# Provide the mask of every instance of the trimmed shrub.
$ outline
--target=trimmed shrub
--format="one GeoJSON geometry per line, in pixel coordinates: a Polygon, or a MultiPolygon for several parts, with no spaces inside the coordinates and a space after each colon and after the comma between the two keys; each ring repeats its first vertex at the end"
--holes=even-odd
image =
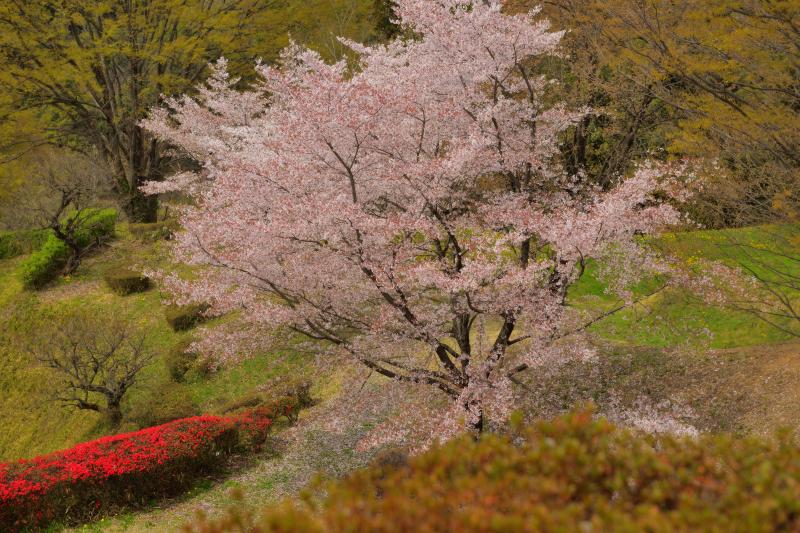
{"type": "Polygon", "coordinates": [[[198,415],[199,411],[187,390],[176,384],[165,384],[144,397],[140,396],[136,398],[137,402],[132,402],[130,412],[126,415],[126,419],[136,423],[138,427],[149,427],[164,424],[176,420],[198,415]]]}
{"type": "Polygon", "coordinates": [[[276,401],[274,405],[228,417],[206,415],[184,419],[130,433],[115,435],[80,444],[68,450],[17,462],[0,464],[0,531],[16,531],[41,527],[56,519],[72,523],[90,520],[124,507],[138,507],[148,504],[153,498],[174,495],[187,488],[199,477],[207,474],[222,465],[226,457],[235,452],[258,451],[263,447],[275,418],[287,415],[285,403],[276,401]]]}
{"type": "MultiPolygon", "coordinates": [[[[112,208],[101,209],[86,209],[81,212],[82,221],[79,230],[75,236],[80,247],[87,247],[95,242],[107,240],[114,236],[118,214],[116,210],[112,208]]],[[[67,217],[65,224],[75,217],[78,213],[73,213],[67,217]]]]}
{"type": "Polygon", "coordinates": [[[49,230],[22,230],[20,231],[0,233],[0,259],[7,259],[36,252],[43,246],[48,239],[50,232],[49,230]]]}
{"type": "Polygon", "coordinates": [[[201,520],[186,530],[208,533],[227,531],[255,532],[260,531],[443,532],[524,531],[796,531],[800,529],[800,449],[787,434],[774,441],[728,435],[708,435],[697,439],[662,436],[657,438],[616,428],[605,420],[593,420],[591,412],[578,412],[516,432],[510,436],[487,435],[476,441],[466,435],[414,458],[380,464],[356,473],[345,480],[324,485],[318,495],[288,502],[259,515],[245,506],[233,507],[225,517],[213,521],[201,520]]]}
{"type": "Polygon", "coordinates": [[[151,223],[131,223],[128,227],[132,236],[137,239],[144,242],[155,242],[161,240],[170,240],[174,235],[178,228],[178,224],[176,220],[171,219],[166,221],[151,223]]]}
{"type": "Polygon", "coordinates": [[[138,272],[122,267],[120,268],[114,268],[107,270],[104,276],[104,280],[111,290],[116,293],[123,296],[147,291],[151,286],[150,279],[138,272]]]}
{"type": "MultiPolygon", "coordinates": [[[[27,289],[38,290],[57,277],[64,269],[72,253],[68,246],[56,237],[54,233],[47,231],[47,239],[41,249],[24,261],[20,268],[21,277],[24,285],[27,289]]],[[[75,236],[77,242],[81,248],[86,248],[95,243],[113,237],[117,216],[116,209],[94,209],[82,211],[84,222],[81,223],[81,229],[75,236]]],[[[77,216],[74,214],[69,217],[77,216]]]]}
{"type": "Polygon", "coordinates": [[[38,290],[54,279],[61,273],[65,266],[71,253],[67,245],[56,237],[51,233],[42,248],[37,252],[24,261],[20,267],[20,275],[25,288],[34,290],[38,290]]]}
{"type": "Polygon", "coordinates": [[[286,416],[291,423],[296,422],[300,410],[312,406],[314,402],[310,394],[310,382],[300,380],[266,388],[266,392],[252,392],[222,405],[219,412],[230,413],[244,409],[248,409],[268,404],[279,414],[275,416],[286,416]],[[280,398],[276,401],[271,401],[267,398],[280,398]]]}
{"type": "Polygon", "coordinates": [[[184,331],[192,328],[208,319],[204,314],[210,307],[206,304],[192,304],[183,306],[172,305],[167,307],[165,311],[165,316],[167,321],[174,331],[184,331]]]}
{"type": "Polygon", "coordinates": [[[176,382],[183,382],[187,373],[193,368],[198,359],[198,354],[189,349],[194,339],[186,339],[179,342],[170,349],[165,356],[164,362],[172,380],[176,382]]]}

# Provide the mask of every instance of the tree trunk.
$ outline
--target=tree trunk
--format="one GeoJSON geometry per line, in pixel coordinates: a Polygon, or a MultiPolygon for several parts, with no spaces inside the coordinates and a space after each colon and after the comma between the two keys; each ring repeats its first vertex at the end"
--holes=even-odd
{"type": "Polygon", "coordinates": [[[106,416],[110,425],[115,428],[119,426],[122,420],[122,415],[119,401],[109,400],[105,413],[106,416]]]}
{"type": "Polygon", "coordinates": [[[80,264],[81,260],[81,250],[68,242],[67,243],[70,250],[70,255],[67,260],[62,272],[64,276],[70,275],[76,271],[80,264]]]}
{"type": "MultiPolygon", "coordinates": [[[[149,223],[156,222],[158,213],[158,199],[154,196],[145,195],[135,187],[128,194],[124,201],[123,208],[130,222],[149,223]]],[[[137,187],[142,180],[137,180],[137,187]]]]}
{"type": "Polygon", "coordinates": [[[480,435],[485,430],[485,417],[482,402],[479,400],[473,399],[467,401],[464,405],[465,410],[467,413],[468,418],[466,421],[466,427],[469,432],[475,435],[480,435]]]}

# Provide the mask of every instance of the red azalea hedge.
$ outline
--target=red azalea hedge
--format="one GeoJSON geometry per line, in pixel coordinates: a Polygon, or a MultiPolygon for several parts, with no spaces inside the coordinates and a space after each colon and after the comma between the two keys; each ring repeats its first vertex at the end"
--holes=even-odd
{"type": "Polygon", "coordinates": [[[175,494],[189,486],[193,480],[220,465],[222,459],[237,450],[258,450],[263,444],[276,417],[281,416],[293,417],[298,406],[293,399],[284,399],[268,407],[263,407],[237,415],[224,417],[207,415],[183,419],[131,433],[115,435],[80,444],[70,449],[38,457],[0,465],[0,531],[14,531],[38,527],[55,520],[73,522],[89,520],[110,509],[145,504],[155,498],[175,494]]]}

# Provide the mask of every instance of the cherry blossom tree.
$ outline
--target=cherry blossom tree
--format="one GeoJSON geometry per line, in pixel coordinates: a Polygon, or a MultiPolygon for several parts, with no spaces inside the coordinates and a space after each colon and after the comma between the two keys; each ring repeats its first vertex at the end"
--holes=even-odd
{"type": "Polygon", "coordinates": [[[658,266],[638,249],[636,236],[679,222],[677,210],[662,201],[674,187],[672,170],[649,164],[605,193],[580,176],[568,176],[557,162],[559,133],[586,114],[542,101],[549,81],[536,73],[531,58],[557,53],[561,33],[551,31],[536,13],[508,16],[498,0],[398,0],[396,12],[408,32],[386,45],[366,46],[343,40],[356,54],[359,62],[327,64],[314,52],[293,45],[284,52],[279,66],[257,66],[264,81],[248,92],[237,92],[221,61],[196,97],[168,100],[167,107],[154,110],[145,127],[204,163],[201,172],[180,174],[148,188],[150,194],[179,189],[196,199],[182,214],[184,230],[177,238],[177,259],[203,268],[193,281],[164,276],[179,303],[206,301],[217,314],[238,310],[237,330],[211,332],[207,342],[222,354],[231,355],[245,343],[267,342],[279,326],[316,340],[327,361],[353,361],[384,377],[452,399],[447,420],[462,420],[470,430],[482,431],[488,417],[507,413],[514,374],[532,368],[563,338],[581,331],[598,316],[579,323],[567,305],[567,291],[584,272],[588,258],[617,258],[615,276],[624,291],[628,266],[658,266]]]}

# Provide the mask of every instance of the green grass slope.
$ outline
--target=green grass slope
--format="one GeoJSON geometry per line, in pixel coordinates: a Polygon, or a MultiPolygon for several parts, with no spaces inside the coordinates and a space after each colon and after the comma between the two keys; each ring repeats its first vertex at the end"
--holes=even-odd
{"type": "MultiPolygon", "coordinates": [[[[174,333],[167,324],[158,289],[123,297],[112,293],[101,280],[106,269],[119,264],[169,268],[166,242],[142,243],[131,237],[123,227],[110,247],[87,260],[75,275],[37,293],[24,292],[15,272],[22,258],[0,261],[0,421],[0,460],[27,457],[61,448],[105,434],[110,430],[96,414],[62,409],[47,397],[52,375],[39,368],[11,342],[15,335],[25,334],[26,328],[48,326],[37,321],[37,312],[48,306],[88,306],[100,312],[126,316],[151,332],[151,343],[161,356],[191,333],[174,333]]],[[[761,425],[784,425],[800,403],[800,391],[790,379],[800,371],[797,359],[799,345],[785,343],[791,337],[748,314],[712,307],[694,295],[678,292],[660,293],[630,310],[612,315],[591,328],[598,336],[621,347],[643,347],[648,354],[688,343],[697,347],[727,349],[707,351],[693,371],[697,377],[690,383],[676,374],[674,378],[686,384],[685,398],[702,398],[693,388],[707,392],[709,380],[717,379],[719,389],[752,393],[755,400],[747,404],[744,418],[736,421],[744,430],[758,432],[761,425]],[[782,397],[782,406],[765,422],[765,405],[772,405],[782,397]],[[730,362],[719,377],[721,360],[730,362]],[[787,365],[797,370],[786,373],[787,365]]],[[[299,446],[289,438],[280,458],[262,457],[235,473],[226,482],[203,482],[191,493],[176,501],[163,503],[147,512],[125,515],[87,526],[88,530],[119,531],[177,531],[198,507],[214,513],[228,505],[230,488],[242,488],[255,504],[267,502],[298,491],[316,472],[330,464],[345,470],[362,464],[353,447],[367,426],[354,425],[349,436],[317,433],[312,445],[299,446]]],[[[277,375],[296,378],[306,358],[298,353],[260,353],[208,376],[196,376],[184,383],[172,383],[161,359],[148,368],[124,404],[124,430],[140,426],[146,417],[178,417],[203,412],[219,412],[225,405],[254,395],[267,380],[277,375]]],[[[664,237],[658,243],[688,261],[693,257],[716,259],[733,264],[746,259],[730,243],[732,239],[762,246],[779,230],[794,236],[799,229],[766,227],[718,232],[693,232],[664,237]]],[[[593,265],[570,294],[571,303],[590,312],[601,312],[615,304],[597,275],[597,265],[593,265]]],[[[654,355],[633,365],[658,366],[663,358],[654,355]]],[[[637,288],[642,295],[658,283],[650,279],[637,288]]],[[[303,416],[324,417],[324,403],[303,416]]],[[[631,382],[636,383],[639,370],[632,367],[631,382]]],[[[789,270],[798,265],[786,262],[789,270]]]]}
{"type": "MultiPolygon", "coordinates": [[[[627,344],[667,348],[685,344],[720,349],[775,343],[793,340],[793,336],[759,319],[749,312],[719,307],[706,303],[702,295],[683,290],[669,290],[655,294],[629,309],[612,315],[593,326],[592,330],[603,338],[627,344]]],[[[654,244],[689,264],[698,259],[719,261],[732,267],[746,267],[761,275],[774,269],[800,280],[800,261],[790,257],[800,257],[800,226],[766,226],[718,231],[698,231],[665,235],[654,244]]],[[[590,264],[585,275],[569,294],[574,305],[599,313],[612,308],[620,301],[605,293],[605,285],[598,277],[597,264],[590,264]]],[[[657,280],[647,280],[637,288],[640,295],[648,294],[658,287],[657,280]]],[[[800,293],[789,291],[790,297],[800,304],[800,293]]],[[[791,328],[792,320],[779,321],[791,328]]],[[[800,331],[800,325],[794,324],[795,330],[800,331]]]]}
{"type": "Polygon", "coordinates": [[[192,331],[176,333],[169,326],[165,318],[162,296],[156,288],[143,293],[119,297],[103,283],[103,272],[114,264],[141,265],[151,268],[167,266],[164,242],[141,243],[127,235],[123,228],[118,237],[107,249],[85,261],[75,275],[35,293],[23,291],[17,271],[21,258],[0,262],[0,420],[0,460],[10,460],[49,452],[106,434],[111,430],[97,413],[63,408],[52,400],[53,373],[40,367],[18,344],[35,329],[49,327],[39,317],[45,308],[65,309],[84,307],[102,315],[122,316],[148,332],[148,342],[158,356],[155,362],[145,369],[123,404],[124,420],[119,430],[129,430],[174,418],[209,412],[217,412],[227,404],[253,394],[274,375],[302,362],[296,354],[256,354],[240,363],[206,376],[195,375],[183,383],[173,383],[162,359],[175,344],[192,335],[192,331]],[[280,356],[281,364],[274,363],[280,356]]]}

